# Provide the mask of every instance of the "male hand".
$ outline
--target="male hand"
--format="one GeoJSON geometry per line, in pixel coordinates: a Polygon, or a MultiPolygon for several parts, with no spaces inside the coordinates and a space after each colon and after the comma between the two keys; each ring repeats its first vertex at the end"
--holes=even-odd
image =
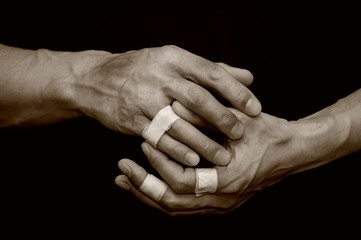
{"type": "MultiPolygon", "coordinates": [[[[297,159],[302,159],[299,149],[298,140],[294,139],[295,132],[288,121],[263,113],[253,119],[237,110],[233,109],[234,114],[242,121],[245,126],[244,134],[241,139],[234,141],[224,137],[225,145],[233,157],[227,166],[214,166],[218,174],[218,187],[216,192],[198,197],[194,194],[196,182],[195,168],[184,168],[170,159],[164,154],[146,143],[142,143],[142,148],[153,168],[158,172],[168,185],[164,194],[158,203],[139,190],[147,174],[146,170],[141,167],[131,160],[123,159],[119,161],[119,168],[126,175],[121,175],[116,178],[116,183],[121,187],[129,191],[143,202],[153,207],[161,210],[171,215],[177,215],[205,213],[226,213],[233,210],[264,188],[273,184],[292,173],[296,171],[297,159]]],[[[199,119],[193,118],[186,114],[181,116],[194,124],[200,124],[199,119]]],[[[186,111],[179,108],[180,112],[186,111]]]]}
{"type": "MultiPolygon", "coordinates": [[[[177,100],[194,113],[231,139],[239,139],[243,133],[243,126],[240,120],[228,109],[219,102],[206,88],[213,90],[222,96],[237,108],[250,116],[257,116],[261,111],[261,105],[254,95],[245,87],[252,83],[253,77],[249,71],[232,67],[222,63],[217,64],[177,47],[173,46],[156,47],[118,54],[104,54],[97,58],[97,62],[92,64],[92,68],[77,81],[75,85],[77,104],[81,112],[99,121],[108,128],[127,134],[141,135],[143,130],[148,126],[159,110],[177,100]]],[[[179,118],[168,132],[162,136],[157,145],[157,149],[185,164],[193,166],[199,162],[199,155],[218,165],[227,165],[230,159],[230,154],[220,145],[203,134],[185,120],[179,118]]]]}

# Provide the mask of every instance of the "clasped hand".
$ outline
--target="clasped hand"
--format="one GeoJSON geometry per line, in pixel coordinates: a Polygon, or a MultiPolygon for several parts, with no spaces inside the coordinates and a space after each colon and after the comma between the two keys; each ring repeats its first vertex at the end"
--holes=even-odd
{"type": "MultiPolygon", "coordinates": [[[[240,110],[251,116],[259,115],[262,106],[252,93],[245,87],[252,83],[253,77],[249,71],[232,67],[222,63],[217,64],[172,45],[156,48],[150,48],[118,54],[103,55],[96,65],[77,82],[76,90],[78,102],[77,108],[86,115],[96,119],[109,128],[123,133],[141,136],[144,129],[161,109],[176,100],[198,115],[231,139],[239,139],[243,133],[243,126],[237,117],[217,100],[206,88],[211,89],[218,93],[240,110]]],[[[206,136],[185,120],[179,120],[174,125],[171,130],[162,136],[157,145],[158,149],[184,164],[192,166],[198,164],[200,156],[217,165],[227,165],[230,159],[230,154],[222,146],[206,136]]]]}
{"type": "MultiPolygon", "coordinates": [[[[130,159],[123,159],[119,161],[119,168],[124,174],[117,177],[115,182],[121,187],[129,191],[144,203],[161,210],[171,215],[177,215],[201,213],[226,213],[233,210],[264,188],[277,182],[294,171],[293,163],[297,155],[290,155],[297,152],[297,144],[292,136],[291,123],[285,120],[263,113],[254,118],[250,117],[235,109],[230,109],[245,126],[245,130],[241,139],[233,140],[224,137],[224,146],[231,154],[231,162],[226,166],[214,166],[218,173],[218,188],[215,194],[209,194],[197,198],[194,192],[196,182],[194,168],[189,167],[185,168],[169,158],[163,153],[147,143],[142,143],[142,148],[152,167],[158,172],[168,185],[167,189],[159,202],[154,201],[138,189],[147,175],[146,170],[130,159]]],[[[207,126],[207,124],[177,101],[173,106],[182,118],[199,127],[207,126]]]]}

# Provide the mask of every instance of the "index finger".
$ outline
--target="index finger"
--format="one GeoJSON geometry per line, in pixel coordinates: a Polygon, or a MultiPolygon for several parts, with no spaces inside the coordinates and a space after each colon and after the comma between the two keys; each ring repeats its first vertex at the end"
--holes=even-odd
{"type": "Polygon", "coordinates": [[[192,82],[188,81],[179,81],[181,80],[173,82],[173,87],[169,89],[169,95],[180,102],[189,109],[200,116],[228,137],[235,140],[240,138],[243,133],[243,125],[239,119],[227,108],[223,105],[210,93],[206,90],[200,86],[192,82]]]}
{"type": "MultiPolygon", "coordinates": [[[[206,59],[186,51],[181,56],[181,58],[178,71],[181,76],[207,88],[210,88],[222,96],[232,104],[236,108],[250,116],[256,116],[260,114],[261,110],[261,104],[251,91],[241,83],[251,81],[247,78],[250,78],[249,71],[241,69],[237,72],[245,72],[245,75],[237,74],[238,78],[242,78],[244,75],[244,81],[235,79],[230,73],[229,71],[225,70],[224,65],[215,63],[206,59]]],[[[235,72],[234,68],[231,72],[235,72]]]]}

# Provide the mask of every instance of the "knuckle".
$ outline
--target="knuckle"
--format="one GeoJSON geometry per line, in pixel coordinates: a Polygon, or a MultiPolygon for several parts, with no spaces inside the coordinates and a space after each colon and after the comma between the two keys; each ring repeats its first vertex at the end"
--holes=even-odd
{"type": "MultiPolygon", "coordinates": [[[[185,155],[186,155],[187,149],[185,149],[184,145],[180,144],[176,143],[178,144],[171,144],[174,146],[170,146],[168,152],[169,150],[169,154],[173,157],[177,157],[177,160],[183,160],[185,155]]],[[[169,129],[168,133],[176,134],[176,131],[174,127],[173,126],[169,129]]]]}
{"type": "Polygon", "coordinates": [[[173,192],[179,193],[183,193],[187,192],[187,191],[189,187],[185,180],[183,179],[185,178],[179,177],[172,183],[171,188],[175,191],[173,192]]]}
{"type": "Polygon", "coordinates": [[[173,61],[173,59],[177,57],[176,53],[173,48],[167,45],[154,49],[156,51],[154,52],[156,57],[163,62],[168,62],[168,63],[173,61]]]}
{"type": "Polygon", "coordinates": [[[225,75],[226,73],[223,68],[216,64],[211,64],[209,67],[209,78],[212,82],[219,81],[225,78],[225,75]]]}
{"type": "Polygon", "coordinates": [[[162,60],[168,64],[169,64],[169,67],[173,69],[178,69],[181,65],[182,59],[187,58],[184,56],[187,56],[187,51],[184,50],[174,45],[164,45],[158,49],[158,53],[162,60]]]}
{"type": "Polygon", "coordinates": [[[223,162],[227,160],[225,159],[228,155],[226,156],[224,152],[226,151],[222,148],[222,146],[211,140],[209,142],[204,144],[204,146],[200,152],[200,153],[203,157],[204,158],[216,164],[221,164],[221,161],[223,165],[223,162]]]}
{"type": "Polygon", "coordinates": [[[180,52],[180,48],[179,48],[174,45],[165,45],[159,48],[159,50],[160,54],[165,57],[171,58],[177,56],[180,52]]]}
{"type": "Polygon", "coordinates": [[[237,119],[233,113],[228,110],[227,110],[220,112],[218,122],[219,122],[221,126],[232,126],[236,123],[237,119]]]}
{"type": "Polygon", "coordinates": [[[208,153],[215,153],[215,151],[211,151],[213,148],[213,144],[209,141],[204,141],[204,143],[200,146],[202,146],[202,150],[201,150],[203,154],[204,155],[208,153]]]}
{"type": "Polygon", "coordinates": [[[162,199],[159,203],[163,208],[169,211],[174,210],[176,210],[180,208],[180,204],[176,197],[172,194],[173,195],[168,195],[167,197],[163,198],[162,199]]]}
{"type": "Polygon", "coordinates": [[[197,85],[193,84],[192,84],[185,89],[185,94],[187,97],[190,103],[190,105],[195,107],[202,106],[208,101],[208,92],[202,91],[202,88],[197,85]]]}
{"type": "Polygon", "coordinates": [[[240,104],[245,104],[249,98],[250,96],[249,91],[244,87],[240,88],[236,88],[233,91],[234,97],[236,100],[237,101],[242,103],[240,104]]]}

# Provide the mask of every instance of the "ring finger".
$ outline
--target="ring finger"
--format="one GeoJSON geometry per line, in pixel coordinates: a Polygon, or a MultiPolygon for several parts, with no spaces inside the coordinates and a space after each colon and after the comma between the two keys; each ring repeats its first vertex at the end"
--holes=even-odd
{"type": "MultiPolygon", "coordinates": [[[[191,124],[184,120],[180,118],[173,123],[168,131],[161,136],[158,142],[155,147],[167,154],[176,160],[182,163],[190,166],[194,166],[198,164],[199,158],[198,154],[207,160],[217,165],[227,165],[229,162],[231,157],[229,152],[222,146],[216,142],[205,135],[191,124]]],[[[157,113],[152,115],[155,115],[153,119],[156,118],[157,113]]]]}

